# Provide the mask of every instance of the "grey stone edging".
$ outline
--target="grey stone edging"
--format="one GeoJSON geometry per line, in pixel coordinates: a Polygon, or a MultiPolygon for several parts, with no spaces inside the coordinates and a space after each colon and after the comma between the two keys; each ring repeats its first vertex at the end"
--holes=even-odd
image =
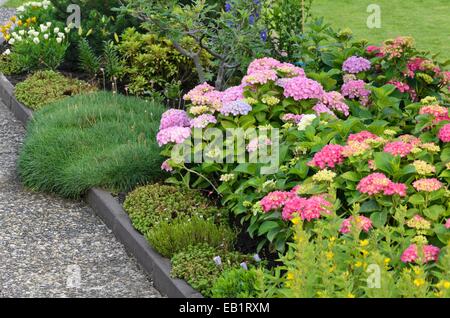
{"type": "MultiPolygon", "coordinates": [[[[94,188],[89,190],[85,198],[87,203],[111,230],[119,241],[121,242],[129,253],[134,256],[147,274],[152,278],[154,286],[162,293],[171,298],[201,298],[203,297],[199,292],[195,290],[183,280],[175,279],[170,276],[171,268],[170,260],[163,257],[152,248],[144,237],[134,229],[128,216],[122,207],[110,193],[98,188],[94,188]]],[[[11,111],[18,120],[26,127],[27,123],[32,117],[33,111],[17,101],[14,95],[14,87],[4,75],[0,73],[0,98],[11,111]]]]}

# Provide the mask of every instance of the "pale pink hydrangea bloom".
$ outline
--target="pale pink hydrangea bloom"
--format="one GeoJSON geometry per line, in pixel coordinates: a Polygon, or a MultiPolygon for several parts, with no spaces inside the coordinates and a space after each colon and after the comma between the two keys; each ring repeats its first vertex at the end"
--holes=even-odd
{"type": "Polygon", "coordinates": [[[393,155],[397,155],[401,157],[404,157],[411,153],[412,149],[414,148],[412,144],[406,143],[402,141],[397,141],[386,144],[384,148],[384,152],[390,153],[393,155]]]}
{"type": "Polygon", "coordinates": [[[449,121],[450,119],[448,111],[448,108],[437,105],[427,105],[429,106],[425,106],[420,109],[419,114],[423,115],[426,114],[430,115],[434,117],[434,119],[433,123],[438,123],[441,121],[449,121]]]}
{"type": "Polygon", "coordinates": [[[170,166],[169,161],[169,159],[168,159],[164,161],[161,166],[161,169],[167,172],[172,172],[173,170],[174,169],[170,166]]]}
{"type": "Polygon", "coordinates": [[[297,76],[287,81],[284,85],[284,97],[291,97],[296,101],[308,99],[319,99],[323,96],[324,92],[322,85],[316,81],[307,78],[302,76],[297,76]]]}
{"type": "Polygon", "coordinates": [[[376,140],[380,139],[379,138],[378,136],[368,131],[361,131],[361,132],[354,134],[350,134],[348,138],[348,141],[354,141],[362,143],[369,139],[376,140]]]}
{"type": "Polygon", "coordinates": [[[273,70],[260,70],[262,71],[257,71],[245,76],[242,80],[242,86],[255,85],[259,84],[261,85],[265,84],[270,81],[276,81],[278,78],[277,72],[273,70]]]}
{"type": "Polygon", "coordinates": [[[283,122],[292,122],[296,124],[298,124],[304,116],[303,114],[299,115],[290,113],[283,115],[281,119],[282,119],[283,122]]]}
{"type": "Polygon", "coordinates": [[[438,133],[438,137],[441,141],[446,143],[449,142],[450,142],[450,124],[446,124],[440,129],[438,133]]]}
{"type": "Polygon", "coordinates": [[[418,246],[416,244],[412,244],[402,253],[401,257],[401,261],[405,263],[412,263],[417,261],[426,263],[432,261],[437,261],[439,257],[440,250],[439,248],[432,245],[424,245],[422,249],[422,253],[424,257],[424,260],[420,259],[418,250],[418,246]]]}
{"type": "Polygon", "coordinates": [[[412,184],[414,188],[418,191],[431,192],[436,191],[442,188],[444,186],[443,185],[438,179],[434,178],[429,178],[427,179],[420,179],[416,181],[412,184]]]}
{"type": "Polygon", "coordinates": [[[418,138],[417,137],[410,135],[406,134],[398,137],[398,139],[399,139],[405,143],[408,143],[415,147],[416,146],[420,145],[423,142],[418,138]]]}
{"type": "Polygon", "coordinates": [[[353,99],[358,99],[363,106],[367,106],[369,101],[369,97],[371,93],[371,91],[366,89],[365,87],[366,83],[364,81],[360,80],[349,80],[342,85],[341,90],[343,96],[353,99]]]}
{"type": "Polygon", "coordinates": [[[332,91],[330,92],[326,92],[322,95],[321,100],[320,102],[330,109],[330,110],[337,111],[341,113],[346,116],[349,116],[349,108],[347,104],[345,103],[345,99],[340,92],[332,91]]]}
{"type": "Polygon", "coordinates": [[[234,86],[229,88],[222,92],[222,94],[221,99],[223,104],[230,103],[228,102],[233,102],[239,100],[244,99],[244,97],[243,93],[244,89],[243,87],[239,85],[240,86],[234,86]]]}
{"type": "Polygon", "coordinates": [[[344,147],[340,145],[335,145],[331,144],[326,146],[320,151],[314,155],[313,159],[307,165],[318,167],[321,169],[325,169],[326,167],[333,168],[337,165],[344,163],[344,157],[342,153],[344,149],[344,147]]]}
{"type": "Polygon", "coordinates": [[[191,128],[197,128],[201,129],[205,128],[210,124],[212,123],[213,124],[217,123],[217,121],[215,117],[213,115],[209,114],[204,114],[192,119],[190,124],[191,128]]]}
{"type": "Polygon", "coordinates": [[[351,216],[346,219],[345,219],[341,225],[340,230],[341,233],[346,234],[351,232],[351,229],[354,224],[356,224],[358,229],[359,229],[367,233],[371,228],[372,230],[372,221],[368,218],[364,216],[357,216],[356,219],[352,216],[351,216]]]}
{"type": "Polygon", "coordinates": [[[449,228],[450,230],[450,218],[446,221],[445,226],[448,230],[449,228]]]}
{"type": "Polygon", "coordinates": [[[179,144],[184,142],[185,140],[191,136],[191,129],[187,127],[168,127],[170,128],[163,129],[159,131],[156,138],[158,143],[160,147],[166,144],[170,143],[174,143],[179,144]]]}
{"type": "Polygon", "coordinates": [[[275,59],[266,57],[264,58],[256,59],[252,62],[250,64],[247,71],[247,75],[253,74],[253,73],[266,70],[271,70],[282,66],[284,64],[283,63],[275,59]]]}
{"type": "Polygon", "coordinates": [[[246,148],[249,153],[252,153],[264,146],[268,146],[272,145],[272,141],[269,138],[265,137],[263,138],[255,138],[253,139],[248,143],[247,148],[246,148]]]}

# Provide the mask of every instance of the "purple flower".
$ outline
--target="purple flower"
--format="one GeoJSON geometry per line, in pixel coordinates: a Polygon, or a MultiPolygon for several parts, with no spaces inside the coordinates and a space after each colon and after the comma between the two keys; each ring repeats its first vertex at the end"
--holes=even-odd
{"type": "Polygon", "coordinates": [[[252,25],[255,23],[255,17],[253,14],[249,16],[249,24],[252,25]]]}
{"type": "Polygon", "coordinates": [[[347,104],[345,103],[345,99],[339,92],[333,91],[331,92],[327,92],[323,95],[321,99],[321,103],[325,105],[328,109],[333,110],[340,112],[345,116],[349,116],[349,108],[347,104]]]}
{"type": "Polygon", "coordinates": [[[327,113],[333,116],[334,117],[336,117],[336,115],[324,104],[320,102],[313,107],[313,109],[319,117],[321,113],[327,113]]]}
{"type": "Polygon", "coordinates": [[[260,37],[262,41],[266,42],[268,37],[267,32],[268,31],[264,30],[260,32],[260,37]]]}
{"type": "Polygon", "coordinates": [[[366,106],[368,104],[369,100],[369,96],[371,92],[365,88],[366,83],[364,81],[360,80],[350,80],[348,81],[342,85],[341,89],[342,95],[348,97],[352,99],[359,99],[362,105],[366,106]]]}
{"type": "Polygon", "coordinates": [[[229,116],[230,114],[234,116],[243,115],[247,115],[252,109],[252,107],[247,103],[242,100],[238,100],[238,101],[231,102],[226,104],[220,109],[220,113],[225,116],[229,116]]]}
{"type": "Polygon", "coordinates": [[[221,99],[222,103],[224,104],[238,100],[244,99],[243,91],[244,91],[243,87],[241,85],[239,86],[234,86],[229,88],[224,91],[223,91],[221,99]]]}
{"type": "Polygon", "coordinates": [[[283,114],[282,118],[281,118],[283,122],[292,122],[296,124],[298,124],[304,116],[305,115],[299,114],[301,115],[296,114],[288,113],[284,115],[283,114]]]}
{"type": "Polygon", "coordinates": [[[225,5],[225,12],[227,12],[231,11],[232,6],[231,5],[231,4],[227,2],[225,5]]]}
{"type": "Polygon", "coordinates": [[[160,123],[160,128],[158,129],[165,129],[171,127],[189,127],[190,125],[190,119],[188,115],[184,110],[174,109],[170,109],[165,112],[162,115],[160,123]]]}
{"type": "Polygon", "coordinates": [[[369,70],[371,67],[371,62],[368,60],[364,58],[355,56],[352,56],[345,61],[342,68],[343,70],[344,71],[348,73],[355,74],[369,70]]]}

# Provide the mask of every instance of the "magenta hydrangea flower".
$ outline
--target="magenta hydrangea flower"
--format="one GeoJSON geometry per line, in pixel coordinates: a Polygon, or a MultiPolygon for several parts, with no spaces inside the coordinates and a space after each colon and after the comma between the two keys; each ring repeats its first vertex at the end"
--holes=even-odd
{"type": "Polygon", "coordinates": [[[405,184],[398,183],[394,183],[382,173],[373,173],[362,179],[360,181],[357,186],[357,190],[362,193],[369,194],[367,195],[371,196],[379,194],[390,195],[398,195],[402,197],[406,196],[407,188],[405,184]]]}
{"type": "Polygon", "coordinates": [[[397,141],[386,144],[384,148],[384,152],[386,152],[396,156],[404,157],[411,153],[412,149],[414,148],[412,144],[406,143],[402,141],[397,141]]]}
{"type": "Polygon", "coordinates": [[[440,129],[438,133],[438,137],[441,141],[446,143],[450,142],[450,124],[446,124],[440,129]]]}
{"type": "Polygon", "coordinates": [[[188,138],[191,136],[191,129],[187,127],[168,127],[170,128],[163,129],[159,131],[156,138],[158,143],[160,147],[169,143],[174,143],[178,144],[182,143],[188,138]]]}
{"type": "Polygon", "coordinates": [[[425,263],[433,261],[437,261],[439,257],[440,250],[439,248],[432,245],[424,245],[422,249],[422,254],[424,258],[422,261],[421,257],[420,257],[418,252],[418,248],[416,244],[412,244],[402,253],[401,257],[401,261],[405,263],[423,262],[425,263]]]}
{"type": "Polygon", "coordinates": [[[190,124],[191,128],[198,128],[202,129],[207,127],[208,125],[212,123],[213,124],[217,123],[217,119],[212,115],[208,114],[204,114],[192,119],[190,124]]]}
{"type": "Polygon", "coordinates": [[[443,185],[438,179],[434,178],[428,178],[423,179],[420,179],[416,181],[412,184],[414,188],[418,191],[429,192],[437,191],[443,187],[443,185]]]}
{"type": "Polygon", "coordinates": [[[368,60],[364,58],[356,56],[352,56],[345,61],[342,68],[343,70],[344,71],[348,73],[355,74],[366,71],[370,70],[371,66],[371,62],[368,60]]]}
{"type": "Polygon", "coordinates": [[[349,108],[347,104],[345,103],[345,99],[340,92],[332,91],[330,92],[326,92],[322,95],[321,99],[321,103],[323,104],[331,110],[337,111],[341,113],[346,116],[349,116],[349,108]]]}
{"type": "Polygon", "coordinates": [[[303,220],[311,221],[311,220],[320,218],[321,214],[331,214],[330,208],[332,207],[332,204],[326,200],[321,195],[317,195],[307,199],[296,196],[286,201],[282,213],[282,218],[285,220],[290,220],[297,215],[303,220]]]}
{"type": "Polygon", "coordinates": [[[291,97],[296,101],[308,99],[319,99],[324,95],[324,90],[321,84],[316,81],[307,78],[302,76],[297,76],[287,81],[284,85],[284,97],[291,97]]]}
{"type": "Polygon", "coordinates": [[[267,213],[268,212],[282,208],[287,200],[295,196],[295,194],[291,192],[281,191],[274,191],[269,193],[259,201],[263,211],[267,213]]]}
{"type": "Polygon", "coordinates": [[[346,219],[345,219],[341,225],[340,230],[341,233],[346,234],[351,232],[351,229],[354,224],[356,224],[357,228],[367,233],[371,228],[372,230],[372,221],[368,218],[364,216],[357,216],[356,219],[352,216],[351,216],[346,219]]]}
{"type": "Polygon", "coordinates": [[[247,103],[242,100],[238,100],[238,101],[231,102],[223,105],[221,109],[220,108],[220,113],[225,116],[229,116],[230,114],[234,116],[243,115],[247,115],[252,109],[252,107],[247,103]]]}
{"type": "Polygon", "coordinates": [[[313,159],[307,165],[318,167],[321,169],[325,169],[326,167],[333,168],[337,165],[343,163],[345,158],[342,153],[344,149],[344,147],[340,145],[335,145],[331,144],[326,146],[320,151],[314,155],[313,159]]]}
{"type": "Polygon", "coordinates": [[[288,113],[284,115],[283,115],[281,119],[284,122],[291,122],[296,124],[300,123],[300,122],[304,116],[303,114],[296,114],[288,113]]]}
{"type": "Polygon", "coordinates": [[[160,128],[158,129],[165,129],[171,127],[186,127],[190,126],[190,119],[188,115],[184,110],[174,109],[170,109],[165,112],[162,115],[160,123],[160,128]]]}
{"type": "Polygon", "coordinates": [[[343,96],[348,97],[352,99],[358,99],[363,106],[367,106],[369,101],[369,97],[371,93],[370,91],[365,88],[366,83],[364,81],[360,80],[349,80],[342,85],[341,90],[343,96]]]}
{"type": "Polygon", "coordinates": [[[243,93],[244,89],[243,87],[239,85],[240,86],[234,86],[227,89],[222,93],[222,103],[224,104],[232,102],[239,100],[244,99],[244,97],[243,93]]]}

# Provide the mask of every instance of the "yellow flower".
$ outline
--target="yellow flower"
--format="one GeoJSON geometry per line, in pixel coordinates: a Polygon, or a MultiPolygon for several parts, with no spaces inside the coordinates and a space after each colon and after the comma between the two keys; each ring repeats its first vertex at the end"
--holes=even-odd
{"type": "Polygon", "coordinates": [[[449,289],[450,287],[450,282],[445,280],[443,280],[439,282],[436,286],[437,287],[440,289],[444,288],[445,289],[449,289]]]}
{"type": "Polygon", "coordinates": [[[326,258],[329,260],[333,259],[334,255],[334,253],[330,251],[326,253],[326,258]]]}
{"type": "Polygon", "coordinates": [[[413,281],[415,286],[419,287],[425,284],[425,280],[422,278],[418,278],[413,281]]]}
{"type": "Polygon", "coordinates": [[[18,26],[22,26],[23,24],[22,20],[18,20],[17,24],[18,26]]]}
{"type": "Polygon", "coordinates": [[[11,22],[15,23],[17,21],[17,17],[16,16],[12,16],[10,19],[11,22]]]}
{"type": "Polygon", "coordinates": [[[294,278],[293,272],[292,274],[290,271],[287,275],[287,280],[293,280],[294,278]]]}
{"type": "Polygon", "coordinates": [[[31,18],[31,22],[34,23],[38,22],[37,21],[37,19],[35,16],[31,18]]]}
{"type": "Polygon", "coordinates": [[[357,261],[355,264],[355,267],[359,268],[360,267],[363,265],[361,261],[357,261]]]}
{"type": "Polygon", "coordinates": [[[385,265],[386,264],[390,263],[391,259],[389,258],[385,258],[384,261],[385,265]]]}
{"type": "Polygon", "coordinates": [[[4,37],[7,42],[11,37],[9,34],[6,34],[4,37]]]}
{"type": "Polygon", "coordinates": [[[291,222],[295,225],[297,225],[300,221],[301,219],[298,217],[296,217],[292,219],[291,222]]]}
{"type": "Polygon", "coordinates": [[[366,240],[361,240],[360,242],[360,246],[363,247],[370,245],[369,244],[369,240],[365,239],[366,240]]]}
{"type": "Polygon", "coordinates": [[[367,250],[363,249],[362,248],[361,253],[362,253],[364,257],[368,255],[369,253],[367,250]]]}
{"type": "Polygon", "coordinates": [[[355,298],[355,295],[350,292],[347,294],[347,298],[355,298]]]}

